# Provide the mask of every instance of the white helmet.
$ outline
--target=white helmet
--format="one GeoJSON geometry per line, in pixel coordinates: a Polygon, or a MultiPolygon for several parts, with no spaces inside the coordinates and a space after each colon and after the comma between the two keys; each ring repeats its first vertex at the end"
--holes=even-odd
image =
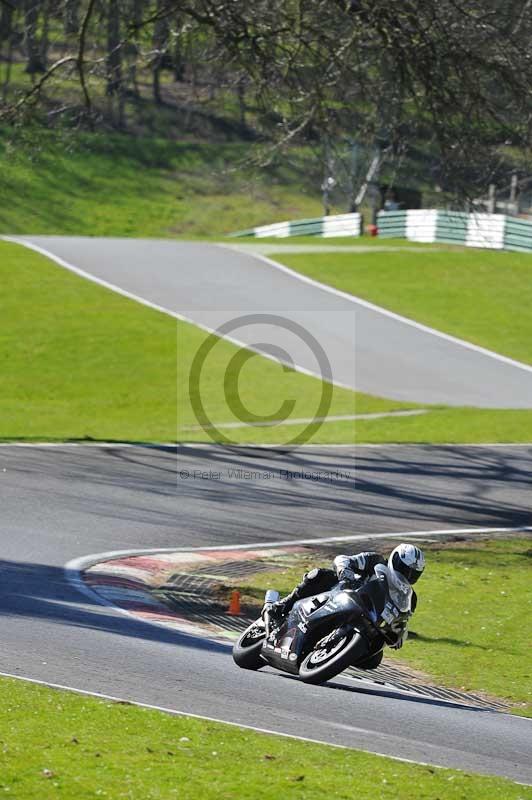
{"type": "Polygon", "coordinates": [[[403,543],[394,549],[390,555],[388,562],[389,569],[401,574],[412,585],[416,582],[423,572],[425,565],[425,560],[423,552],[417,547],[411,544],[403,543]]]}

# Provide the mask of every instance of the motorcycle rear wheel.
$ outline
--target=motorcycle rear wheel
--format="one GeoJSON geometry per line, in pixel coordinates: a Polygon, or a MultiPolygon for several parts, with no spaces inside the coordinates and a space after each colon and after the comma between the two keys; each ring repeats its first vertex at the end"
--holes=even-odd
{"type": "Polygon", "coordinates": [[[259,619],[248,627],[241,635],[235,644],[233,648],[232,654],[234,662],[242,669],[257,670],[266,665],[266,663],[261,656],[262,647],[266,633],[264,628],[261,629],[259,625],[259,619]]]}
{"type": "Polygon", "coordinates": [[[362,658],[367,649],[367,644],[357,630],[350,630],[342,635],[337,628],[318,642],[313,649],[303,660],[299,669],[299,677],[303,682],[311,684],[319,684],[327,681],[339,674],[356,660],[362,658]]]}

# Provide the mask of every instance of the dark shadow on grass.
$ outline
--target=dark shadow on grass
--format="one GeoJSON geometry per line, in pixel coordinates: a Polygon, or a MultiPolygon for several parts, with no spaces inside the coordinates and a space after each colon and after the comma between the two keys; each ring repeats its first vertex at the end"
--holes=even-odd
{"type": "MultiPolygon", "coordinates": [[[[409,638],[414,642],[419,641],[434,644],[447,644],[461,648],[470,648],[489,651],[492,648],[478,644],[475,644],[469,641],[447,637],[431,637],[424,634],[415,633],[410,633],[409,638]]],[[[502,652],[508,652],[498,647],[497,649],[502,652]]]]}

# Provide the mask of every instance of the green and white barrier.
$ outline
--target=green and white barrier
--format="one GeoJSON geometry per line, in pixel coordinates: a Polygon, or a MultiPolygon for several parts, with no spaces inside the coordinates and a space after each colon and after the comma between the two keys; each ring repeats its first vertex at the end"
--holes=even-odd
{"type": "Polygon", "coordinates": [[[470,214],[469,218],[466,242],[466,246],[496,249],[504,249],[504,244],[505,224],[506,220],[504,215],[486,214],[470,214]]]}
{"type": "MultiPolygon", "coordinates": [[[[469,247],[512,250],[532,253],[532,222],[499,214],[457,212],[434,209],[414,209],[403,211],[379,211],[377,222],[379,238],[404,238],[416,242],[437,242],[461,245],[469,247]]],[[[267,237],[284,238],[298,236],[334,237],[359,237],[362,232],[362,218],[358,212],[310,219],[288,221],[261,226],[232,234],[233,237],[267,237]]]]}
{"type": "Polygon", "coordinates": [[[410,210],[406,212],[406,238],[412,241],[423,242],[434,242],[436,237],[437,221],[438,212],[434,210],[410,210]]]}
{"type": "Polygon", "coordinates": [[[469,214],[465,213],[457,212],[438,211],[436,235],[435,241],[440,242],[454,244],[461,244],[465,245],[467,237],[469,214]]]}
{"type": "Polygon", "coordinates": [[[232,234],[233,237],[274,237],[283,238],[297,236],[338,237],[349,236],[353,237],[360,236],[362,231],[362,219],[360,213],[349,213],[340,215],[327,216],[314,219],[306,219],[276,223],[257,227],[232,234]]]}
{"type": "Polygon", "coordinates": [[[379,212],[377,220],[378,232],[380,237],[389,238],[406,238],[407,226],[407,211],[390,211],[388,212],[379,212]]]}
{"type": "Polygon", "coordinates": [[[379,237],[386,238],[406,238],[411,241],[422,242],[439,242],[463,245],[469,247],[514,250],[532,253],[532,222],[499,214],[454,212],[441,210],[422,210],[379,212],[377,221],[379,237]]]}
{"type": "Polygon", "coordinates": [[[504,249],[526,252],[532,251],[532,222],[518,218],[506,217],[506,222],[504,240],[504,249]]]}

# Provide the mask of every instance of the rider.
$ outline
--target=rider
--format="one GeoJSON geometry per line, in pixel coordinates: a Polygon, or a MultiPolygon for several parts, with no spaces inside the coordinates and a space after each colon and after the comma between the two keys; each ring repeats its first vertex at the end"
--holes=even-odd
{"type": "MultiPolygon", "coordinates": [[[[305,574],[302,580],[289,595],[268,607],[271,616],[276,621],[280,621],[287,615],[298,600],[330,590],[340,581],[352,583],[362,583],[373,575],[376,565],[386,565],[386,560],[378,552],[366,551],[352,556],[340,555],[334,559],[333,569],[315,568],[305,574]]],[[[387,566],[390,571],[405,578],[412,585],[416,582],[423,572],[425,564],[424,554],[419,548],[411,544],[402,543],[393,550],[388,559],[387,566]]],[[[407,618],[403,614],[390,627],[396,638],[395,644],[390,645],[395,649],[402,647],[407,635],[407,618]]],[[[412,590],[411,613],[415,611],[417,603],[417,594],[412,590]]]]}

